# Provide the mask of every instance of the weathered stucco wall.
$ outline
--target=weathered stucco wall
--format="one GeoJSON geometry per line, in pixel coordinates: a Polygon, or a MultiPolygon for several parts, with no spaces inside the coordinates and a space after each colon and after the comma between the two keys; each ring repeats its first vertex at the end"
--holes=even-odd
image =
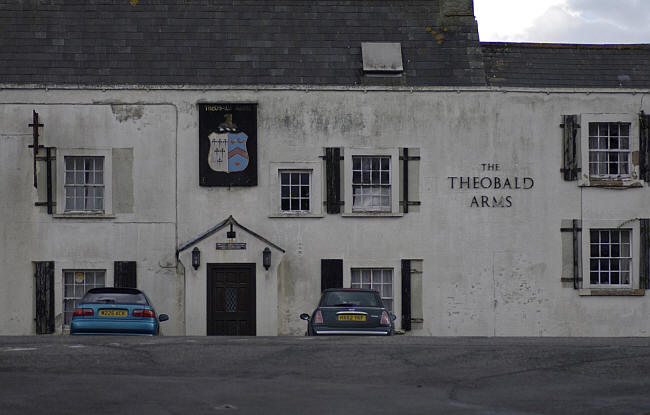
{"type": "MultiPolygon", "coordinates": [[[[5,316],[0,321],[0,332],[7,334],[34,334],[34,281],[33,261],[55,261],[55,312],[58,330],[62,323],[63,269],[106,269],[106,283],[112,285],[114,261],[136,261],[138,285],[146,291],[160,311],[178,315],[182,305],[178,292],[182,288],[176,275],[175,252],[175,165],[176,109],[170,105],[120,105],[100,104],[85,100],[77,101],[75,96],[67,101],[54,94],[52,102],[43,99],[27,100],[28,104],[13,104],[3,100],[0,106],[0,176],[2,244],[0,280],[2,284],[0,303],[5,316]],[[48,215],[45,207],[35,207],[33,203],[46,200],[46,163],[39,161],[38,189],[33,188],[33,157],[28,145],[32,144],[31,119],[32,110],[37,111],[44,127],[41,131],[40,144],[56,148],[57,162],[67,149],[73,152],[100,149],[113,158],[112,172],[105,165],[104,181],[111,184],[114,192],[111,198],[113,213],[104,218],[70,218],[61,215],[62,203],[57,204],[54,215],[48,215]]],[[[164,332],[183,333],[182,321],[177,319],[165,325],[164,332]]],[[[57,193],[56,167],[53,167],[55,202],[57,193]]]]}
{"type": "MultiPolygon", "coordinates": [[[[648,296],[584,296],[561,281],[563,262],[562,219],[626,221],[650,216],[650,193],[646,187],[617,190],[579,186],[562,180],[562,114],[598,113],[636,115],[642,110],[649,111],[646,91],[406,90],[199,90],[11,90],[0,90],[0,175],[2,231],[0,306],[7,317],[0,320],[0,332],[22,334],[33,332],[32,260],[52,260],[61,264],[89,261],[138,260],[138,280],[153,298],[159,310],[172,315],[166,333],[200,333],[205,316],[202,275],[196,274],[182,254],[178,271],[174,259],[175,249],[231,215],[240,223],[286,250],[277,270],[277,281],[261,286],[273,292],[257,292],[258,298],[269,296],[260,315],[276,314],[278,319],[260,318],[257,323],[277,327],[278,334],[303,335],[306,324],[297,315],[312,311],[320,292],[320,258],[342,258],[345,282],[349,283],[351,267],[373,266],[394,268],[395,311],[400,309],[400,259],[422,259],[422,328],[411,332],[416,335],[630,336],[648,335],[648,296]],[[313,163],[314,176],[324,181],[323,147],[343,147],[344,156],[355,149],[420,148],[419,199],[422,204],[416,212],[388,217],[361,217],[325,214],[302,218],[281,218],[271,204],[273,166],[282,163],[313,163]],[[67,140],[79,140],[78,145],[133,149],[133,213],[115,213],[115,219],[78,221],[53,218],[34,206],[35,194],[31,182],[30,122],[32,108],[37,110],[46,126],[42,138],[47,145],[64,146],[67,140]],[[198,102],[253,102],[258,104],[258,187],[206,188],[198,185],[198,102]],[[512,189],[459,188],[460,176],[510,179],[512,189]],[[495,196],[503,207],[493,207],[495,196]]],[[[113,204],[129,212],[129,198],[113,204]]],[[[258,334],[270,332],[258,326],[258,334]]]]}

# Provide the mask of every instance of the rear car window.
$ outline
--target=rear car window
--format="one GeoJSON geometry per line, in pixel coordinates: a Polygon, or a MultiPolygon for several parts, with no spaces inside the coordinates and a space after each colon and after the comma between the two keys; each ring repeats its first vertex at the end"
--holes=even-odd
{"type": "Polygon", "coordinates": [[[383,307],[380,299],[375,292],[351,291],[337,291],[333,292],[328,292],[324,294],[320,306],[346,306],[369,307],[383,307]]]}
{"type": "Polygon", "coordinates": [[[141,293],[103,293],[105,292],[96,293],[88,292],[79,303],[88,303],[111,304],[125,304],[148,305],[148,302],[145,296],[141,293]]]}

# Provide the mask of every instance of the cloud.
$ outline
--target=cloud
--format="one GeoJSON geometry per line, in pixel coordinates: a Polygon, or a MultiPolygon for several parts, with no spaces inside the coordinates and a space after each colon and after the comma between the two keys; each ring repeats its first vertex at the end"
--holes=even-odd
{"type": "Polygon", "coordinates": [[[479,25],[480,37],[482,41],[536,42],[553,43],[650,43],[650,0],[537,0],[534,7],[525,11],[519,6],[528,2],[508,0],[475,0],[475,10],[479,25]]]}
{"type": "Polygon", "coordinates": [[[522,33],[522,37],[534,42],[595,43],[650,43],[650,27],[647,23],[650,19],[650,2],[644,2],[643,6],[640,1],[632,0],[618,0],[614,3],[610,0],[568,0],[566,5],[556,6],[550,8],[522,33]]]}

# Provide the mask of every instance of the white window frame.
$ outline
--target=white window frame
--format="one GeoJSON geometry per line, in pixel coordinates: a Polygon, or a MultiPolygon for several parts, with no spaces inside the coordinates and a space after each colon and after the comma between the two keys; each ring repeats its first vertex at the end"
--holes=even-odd
{"type": "Polygon", "coordinates": [[[56,216],[61,217],[112,217],[112,149],[88,149],[78,148],[74,149],[58,148],[56,159],[56,180],[57,184],[56,197],[56,216]],[[66,157],[103,157],[104,202],[103,211],[95,210],[90,211],[78,210],[66,211],[66,192],[65,187],[66,183],[65,176],[65,161],[66,157]]]}
{"type": "Polygon", "coordinates": [[[323,200],[322,191],[323,187],[322,162],[318,161],[310,162],[270,162],[270,181],[269,186],[271,211],[268,217],[309,218],[318,218],[323,217],[323,200]],[[283,211],[281,208],[281,186],[280,173],[284,172],[309,173],[310,177],[310,207],[309,211],[283,211]]]}
{"type": "Polygon", "coordinates": [[[351,287],[351,281],[352,269],[393,269],[393,306],[392,313],[397,317],[394,323],[397,330],[401,329],[401,309],[402,305],[401,296],[402,289],[401,282],[401,259],[375,259],[368,257],[357,257],[355,258],[346,258],[344,262],[343,275],[343,287],[351,287]]]}
{"type": "Polygon", "coordinates": [[[373,267],[356,267],[350,269],[350,281],[349,288],[372,289],[377,291],[382,299],[382,301],[386,300],[390,300],[389,306],[387,307],[391,313],[394,313],[395,303],[395,273],[393,268],[383,267],[379,268],[373,267]],[[383,280],[384,274],[387,270],[390,272],[391,280],[390,284],[391,288],[390,296],[386,296],[383,288],[386,285],[383,280]],[[370,273],[370,282],[368,287],[364,281],[363,281],[363,272],[370,273]],[[361,281],[354,281],[355,273],[356,272],[360,273],[361,281]],[[381,274],[382,282],[376,282],[375,280],[381,274]]]}
{"type": "Polygon", "coordinates": [[[83,288],[84,294],[91,288],[104,287],[108,286],[107,281],[107,273],[106,269],[90,269],[86,268],[80,269],[74,269],[64,268],[62,271],[62,287],[63,289],[62,304],[63,323],[64,327],[69,327],[71,318],[71,313],[67,319],[66,316],[66,307],[66,303],[72,301],[72,311],[76,307],[77,303],[83,295],[77,296],[75,287],[73,295],[65,295],[69,285],[70,286],[76,287],[80,284],[83,288]],[[96,279],[93,282],[93,284],[86,284],[87,273],[93,273],[93,278],[96,278],[96,272],[97,273],[102,273],[104,281],[103,284],[96,284],[96,279]],[[71,273],[73,278],[72,285],[66,283],[66,276],[71,273]],[[78,281],[76,276],[82,273],[83,281],[78,281]]]}
{"type": "Polygon", "coordinates": [[[399,198],[400,186],[399,148],[387,148],[383,149],[373,148],[344,148],[344,166],[344,207],[343,216],[402,216],[399,208],[400,196],[399,198]],[[355,209],[353,206],[353,185],[352,181],[353,173],[353,158],[358,156],[377,157],[386,156],[390,157],[390,194],[391,202],[389,211],[378,210],[374,209],[362,210],[355,209]]]}
{"type": "Polygon", "coordinates": [[[586,289],[614,290],[639,289],[639,284],[638,274],[640,268],[640,224],[638,220],[623,221],[609,220],[582,220],[582,241],[581,245],[582,251],[582,287],[586,289]],[[631,259],[629,284],[592,284],[590,272],[591,270],[591,244],[590,242],[591,230],[628,230],[631,234],[631,245],[630,249],[631,259]]]}
{"type": "Polygon", "coordinates": [[[581,172],[579,184],[582,186],[608,186],[637,187],[643,184],[643,181],[639,179],[639,170],[638,157],[634,156],[638,153],[640,148],[638,115],[634,114],[609,114],[602,113],[598,114],[581,114],[580,119],[580,161],[581,172]],[[628,158],[629,174],[623,175],[610,175],[595,177],[590,176],[590,158],[589,137],[590,123],[626,123],[630,125],[628,158]]]}
{"type": "Polygon", "coordinates": [[[279,176],[281,193],[280,198],[280,211],[283,213],[307,213],[311,212],[312,198],[311,190],[312,174],[311,170],[295,170],[279,170],[279,176]],[[288,184],[282,182],[282,175],[289,175],[290,181],[288,184]],[[302,196],[302,187],[306,186],[308,187],[308,196],[302,196]],[[283,201],[288,200],[290,206],[287,210],[283,208],[283,201]],[[298,202],[299,205],[297,209],[292,209],[291,205],[294,200],[298,202]],[[295,184],[292,180],[294,175],[299,177],[299,182],[295,184]],[[302,209],[302,202],[306,200],[307,202],[307,209],[302,209]],[[283,194],[285,187],[289,192],[289,196],[285,197],[283,194]],[[307,184],[302,180],[305,175],[308,180],[307,184]]]}

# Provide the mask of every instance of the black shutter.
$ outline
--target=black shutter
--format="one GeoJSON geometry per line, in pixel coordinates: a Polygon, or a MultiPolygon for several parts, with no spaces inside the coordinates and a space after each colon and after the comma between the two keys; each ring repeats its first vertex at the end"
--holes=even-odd
{"type": "Polygon", "coordinates": [[[409,200],[409,162],[412,161],[420,160],[420,156],[410,156],[408,147],[401,149],[400,159],[402,162],[402,195],[403,199],[400,203],[403,213],[409,213],[409,206],[414,205],[419,206],[421,201],[413,201],[409,200]]]}
{"type": "Polygon", "coordinates": [[[640,219],[640,267],[639,284],[641,289],[650,289],[650,219],[640,219]]]}
{"type": "Polygon", "coordinates": [[[639,131],[640,145],[639,159],[640,165],[640,178],[646,182],[650,182],[650,139],[649,135],[650,123],[650,115],[646,114],[642,111],[639,117],[640,133],[639,131]]]}
{"type": "Polygon", "coordinates": [[[563,115],[563,122],[561,126],[563,129],[563,144],[564,154],[562,172],[565,181],[575,181],[578,177],[578,171],[580,171],[577,165],[578,156],[577,151],[577,131],[578,127],[577,120],[577,115],[563,115]]]}
{"type": "Polygon", "coordinates": [[[49,334],[54,333],[55,329],[54,308],[54,262],[49,261],[47,262],[35,262],[35,271],[36,317],[36,334],[49,334]]]}
{"type": "Polygon", "coordinates": [[[402,305],[402,329],[406,331],[411,330],[411,319],[412,315],[411,310],[411,260],[401,260],[401,277],[402,293],[401,297],[402,305]]]}
{"type": "MultiPolygon", "coordinates": [[[[403,155],[402,159],[403,165],[402,189],[403,193],[403,213],[408,213],[409,199],[409,179],[408,181],[409,176],[408,171],[408,148],[403,148],[403,155]]],[[[403,263],[402,266],[403,269],[403,263]]]]}
{"type": "Polygon", "coordinates": [[[114,287],[131,288],[137,288],[136,263],[135,261],[116,261],[114,264],[114,287]]]}
{"type": "Polygon", "coordinates": [[[330,288],[343,288],[343,259],[321,259],[321,291],[330,288]]]}
{"type": "Polygon", "coordinates": [[[340,153],[340,148],[325,148],[326,180],[326,209],[327,213],[340,213],[341,200],[340,193],[340,162],[341,158],[340,153]]]}

